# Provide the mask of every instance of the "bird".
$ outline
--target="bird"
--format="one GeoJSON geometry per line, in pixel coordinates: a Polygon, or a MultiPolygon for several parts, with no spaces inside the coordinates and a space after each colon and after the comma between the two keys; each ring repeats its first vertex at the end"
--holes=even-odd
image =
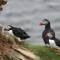
{"type": "Polygon", "coordinates": [[[51,45],[55,47],[55,46],[60,47],[60,41],[57,37],[56,39],[55,31],[51,28],[51,24],[49,20],[47,19],[42,19],[44,20],[40,21],[39,25],[42,26],[42,25],[45,26],[45,29],[42,34],[42,37],[46,45],[51,45]]]}
{"type": "Polygon", "coordinates": [[[10,25],[9,26],[8,24],[9,28],[4,30],[11,31],[12,31],[13,35],[20,38],[22,40],[24,40],[31,37],[21,28],[14,27],[10,25]]]}

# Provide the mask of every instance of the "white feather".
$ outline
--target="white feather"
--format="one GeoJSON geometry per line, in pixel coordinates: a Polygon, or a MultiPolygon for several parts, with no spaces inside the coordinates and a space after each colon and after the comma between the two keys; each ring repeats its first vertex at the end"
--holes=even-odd
{"type": "Polygon", "coordinates": [[[15,35],[13,34],[12,30],[11,30],[7,32],[9,33],[9,34],[13,36],[15,35]]]}
{"type": "Polygon", "coordinates": [[[52,47],[56,47],[56,44],[54,40],[49,39],[49,43],[52,47]]]}
{"type": "Polygon", "coordinates": [[[22,40],[18,37],[14,35],[12,30],[11,30],[7,32],[9,33],[9,34],[16,37],[19,42],[24,42],[26,40],[22,40]]]}
{"type": "Polygon", "coordinates": [[[49,38],[52,38],[54,36],[50,33],[47,34],[49,38]]]}

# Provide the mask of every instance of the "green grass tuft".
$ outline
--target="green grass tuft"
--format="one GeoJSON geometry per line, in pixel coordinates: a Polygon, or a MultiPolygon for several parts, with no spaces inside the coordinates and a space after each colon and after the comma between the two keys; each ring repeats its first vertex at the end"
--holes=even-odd
{"type": "Polygon", "coordinates": [[[60,60],[60,55],[57,55],[56,53],[49,50],[48,47],[44,46],[37,46],[26,44],[25,47],[29,49],[35,53],[36,55],[40,56],[41,60],[60,60]]]}

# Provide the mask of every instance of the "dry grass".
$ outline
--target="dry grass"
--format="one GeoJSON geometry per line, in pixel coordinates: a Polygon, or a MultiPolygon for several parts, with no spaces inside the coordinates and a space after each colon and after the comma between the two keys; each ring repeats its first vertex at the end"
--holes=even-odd
{"type": "MultiPolygon", "coordinates": [[[[36,58],[38,58],[37,56],[30,51],[31,50],[24,47],[26,44],[23,42],[18,42],[18,41],[14,36],[10,36],[10,34],[7,38],[6,35],[4,35],[0,33],[0,60],[36,60],[36,58]],[[31,54],[32,55],[27,55],[27,54],[31,54]]],[[[41,59],[39,59],[39,60],[40,60],[41,59]]]]}

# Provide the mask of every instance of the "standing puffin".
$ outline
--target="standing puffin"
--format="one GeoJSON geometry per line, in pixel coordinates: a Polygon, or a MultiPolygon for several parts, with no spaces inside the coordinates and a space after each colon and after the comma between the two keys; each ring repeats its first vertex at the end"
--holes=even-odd
{"type": "Polygon", "coordinates": [[[55,37],[55,33],[53,29],[52,29],[50,25],[50,21],[47,19],[43,19],[40,23],[40,25],[44,25],[45,27],[45,29],[42,34],[42,37],[45,43],[46,44],[51,45],[52,43],[52,47],[53,45],[56,46],[60,47],[60,40],[55,37]]]}
{"type": "Polygon", "coordinates": [[[16,35],[14,36],[21,38],[19,39],[24,40],[31,37],[23,30],[23,29],[11,26],[10,24],[9,26],[10,28],[9,29],[5,29],[5,30],[12,31],[13,35],[16,35]]]}

